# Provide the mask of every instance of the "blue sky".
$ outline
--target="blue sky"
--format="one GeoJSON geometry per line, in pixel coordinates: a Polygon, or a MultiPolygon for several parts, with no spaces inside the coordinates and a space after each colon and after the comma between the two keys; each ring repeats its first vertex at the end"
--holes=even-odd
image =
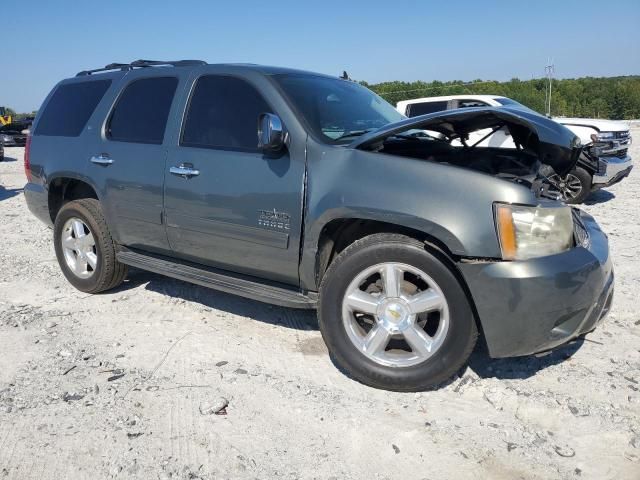
{"type": "Polygon", "coordinates": [[[249,62],[294,67],[337,75],[346,69],[353,78],[374,83],[387,80],[454,80],[529,78],[542,76],[548,56],[554,58],[557,77],[603,76],[640,74],[640,1],[490,1],[332,1],[250,1],[217,2],[213,1],[59,0],[30,0],[11,3],[11,14],[2,16],[2,53],[0,57],[0,103],[22,112],[37,109],[47,93],[56,82],[81,70],[140,58],[159,59],[195,58],[213,62],[249,62]]]}

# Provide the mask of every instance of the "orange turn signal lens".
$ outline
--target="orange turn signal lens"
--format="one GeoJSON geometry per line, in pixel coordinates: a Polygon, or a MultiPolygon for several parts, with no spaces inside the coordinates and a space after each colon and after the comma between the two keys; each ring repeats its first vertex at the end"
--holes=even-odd
{"type": "Polygon", "coordinates": [[[507,205],[496,205],[496,221],[499,240],[502,253],[503,259],[508,260],[515,260],[517,248],[515,227],[514,225],[511,208],[507,205]]]}

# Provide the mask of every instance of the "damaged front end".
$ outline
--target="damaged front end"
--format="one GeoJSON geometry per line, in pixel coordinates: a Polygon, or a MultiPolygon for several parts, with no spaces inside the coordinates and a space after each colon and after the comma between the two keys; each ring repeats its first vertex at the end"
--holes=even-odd
{"type": "Polygon", "coordinates": [[[484,107],[429,114],[393,123],[359,137],[350,146],[354,148],[422,159],[474,170],[528,186],[537,196],[557,199],[557,193],[550,189],[549,177],[556,175],[565,175],[576,165],[581,152],[580,140],[573,132],[556,122],[538,114],[520,109],[484,107]],[[492,135],[504,135],[510,137],[512,141],[493,148],[491,140],[492,135]]]}

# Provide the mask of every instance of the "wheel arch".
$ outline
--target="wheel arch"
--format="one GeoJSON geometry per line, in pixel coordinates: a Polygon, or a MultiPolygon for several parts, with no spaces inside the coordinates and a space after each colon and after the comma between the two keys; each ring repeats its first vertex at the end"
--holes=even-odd
{"type": "Polygon", "coordinates": [[[309,289],[317,291],[324,275],[332,261],[341,251],[357,240],[376,233],[399,233],[419,241],[423,244],[426,251],[435,257],[447,267],[455,277],[463,290],[471,308],[477,328],[482,334],[482,326],[474,299],[464,277],[459,269],[458,264],[463,256],[461,253],[462,245],[458,243],[459,250],[454,250],[441,238],[430,232],[400,224],[387,222],[376,219],[357,217],[339,217],[324,224],[318,237],[313,269],[314,275],[314,288],[309,289]]]}
{"type": "Polygon", "coordinates": [[[71,174],[64,174],[49,179],[48,184],[48,206],[50,218],[53,224],[60,209],[67,202],[84,198],[93,198],[100,201],[97,189],[87,179],[71,174]]]}
{"type": "Polygon", "coordinates": [[[449,259],[459,257],[438,237],[420,230],[400,224],[365,218],[352,217],[350,218],[336,218],[322,226],[317,242],[317,252],[314,270],[315,271],[316,285],[319,285],[326,270],[336,255],[357,240],[376,233],[396,233],[403,234],[420,241],[443,254],[449,259]]]}

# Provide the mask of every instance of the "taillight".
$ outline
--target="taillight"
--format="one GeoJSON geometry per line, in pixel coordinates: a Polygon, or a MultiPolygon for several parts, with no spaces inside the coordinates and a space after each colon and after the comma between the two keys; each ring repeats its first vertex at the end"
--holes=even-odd
{"type": "Polygon", "coordinates": [[[26,177],[28,182],[32,181],[31,167],[30,162],[30,157],[31,137],[30,133],[27,138],[24,153],[24,168],[26,177]]]}

